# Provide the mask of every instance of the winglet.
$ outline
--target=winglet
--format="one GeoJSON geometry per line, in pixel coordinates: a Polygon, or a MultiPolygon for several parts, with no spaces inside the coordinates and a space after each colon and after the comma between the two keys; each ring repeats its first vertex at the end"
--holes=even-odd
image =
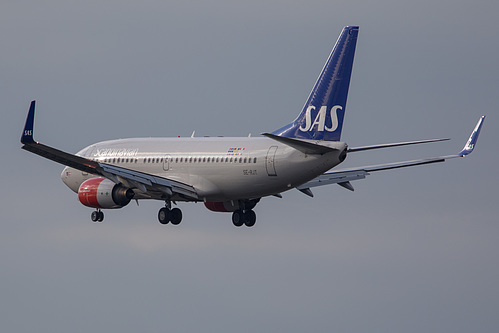
{"type": "Polygon", "coordinates": [[[478,139],[481,128],[482,127],[485,116],[482,116],[479,120],[475,127],[462,151],[458,154],[461,158],[462,157],[469,155],[473,150],[475,146],[478,139]]]}
{"type": "Polygon", "coordinates": [[[31,103],[24,128],[21,139],[21,143],[26,144],[36,143],[35,142],[33,138],[34,119],[35,105],[35,101],[34,99],[31,103]]]}

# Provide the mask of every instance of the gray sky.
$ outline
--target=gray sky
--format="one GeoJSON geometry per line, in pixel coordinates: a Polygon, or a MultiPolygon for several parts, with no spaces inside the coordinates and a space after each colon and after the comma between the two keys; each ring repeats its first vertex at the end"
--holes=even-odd
{"type": "Polygon", "coordinates": [[[275,1],[51,1],[5,1],[0,6],[0,39],[3,51],[0,64],[1,146],[3,157],[0,248],[0,321],[4,332],[333,332],[498,332],[499,282],[498,161],[497,93],[499,86],[498,1],[275,1]],[[107,213],[104,224],[90,223],[90,212],[60,180],[61,166],[21,150],[19,140],[30,100],[37,99],[36,139],[72,153],[98,140],[131,137],[204,135],[246,136],[276,129],[296,118],[337,37],[344,25],[360,25],[360,30],[342,139],[351,146],[451,136],[452,142],[351,154],[343,166],[358,166],[459,152],[480,115],[487,115],[477,149],[470,157],[436,165],[377,173],[354,184],[354,194],[336,185],[317,189],[313,199],[293,190],[280,199],[266,197],[256,208],[258,219],[255,228],[233,228],[228,214],[210,212],[201,204],[181,204],[185,220],[177,227],[159,225],[156,216],[162,202],[144,202],[107,213]]]}

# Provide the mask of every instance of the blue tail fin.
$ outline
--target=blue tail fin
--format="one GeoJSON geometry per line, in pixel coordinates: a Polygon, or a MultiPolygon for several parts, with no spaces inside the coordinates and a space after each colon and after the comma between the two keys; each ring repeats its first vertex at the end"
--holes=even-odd
{"type": "Polygon", "coordinates": [[[291,123],[271,133],[283,137],[316,140],[339,141],[341,136],[341,132],[343,123],[350,80],[359,27],[355,26],[348,26],[343,29],[324,67],[299,116],[291,123]]]}
{"type": "Polygon", "coordinates": [[[26,144],[34,143],[35,142],[33,138],[34,121],[35,103],[37,103],[33,100],[30,105],[24,129],[22,135],[21,139],[21,143],[26,144]]]}

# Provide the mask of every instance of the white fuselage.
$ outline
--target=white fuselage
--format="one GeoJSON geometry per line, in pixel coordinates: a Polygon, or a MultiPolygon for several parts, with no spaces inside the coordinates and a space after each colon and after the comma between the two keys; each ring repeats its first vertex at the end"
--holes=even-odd
{"type": "MultiPolygon", "coordinates": [[[[258,198],[286,191],[310,180],[330,169],[341,162],[339,155],[347,147],[345,143],[323,141],[319,143],[338,150],[324,154],[306,154],[296,149],[268,138],[229,138],[217,137],[215,138],[146,138],[124,139],[100,142],[84,148],[77,155],[100,162],[150,174],[188,184],[195,188],[200,200],[209,201],[217,201],[258,198]]],[[[60,176],[68,187],[77,192],[82,182],[97,176],[66,167],[60,176]]]]}

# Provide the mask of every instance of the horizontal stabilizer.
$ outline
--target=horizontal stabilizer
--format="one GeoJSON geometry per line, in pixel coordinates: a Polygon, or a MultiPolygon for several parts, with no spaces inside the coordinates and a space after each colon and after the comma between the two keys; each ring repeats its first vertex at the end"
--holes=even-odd
{"type": "Polygon", "coordinates": [[[448,138],[442,138],[440,139],[435,139],[423,140],[415,141],[403,142],[386,144],[376,145],[363,146],[359,147],[349,148],[347,151],[348,153],[353,152],[364,151],[369,150],[386,148],[395,147],[401,146],[418,144],[435,142],[446,141],[451,140],[448,138]]]}
{"type": "MultiPolygon", "coordinates": [[[[485,116],[482,116],[476,125],[462,151],[454,155],[449,155],[409,161],[381,164],[335,171],[325,173],[315,178],[308,182],[296,187],[299,190],[310,189],[308,188],[332,184],[338,184],[350,190],[354,190],[349,182],[354,180],[363,179],[372,172],[422,165],[443,162],[449,159],[467,156],[472,152],[476,145],[478,138],[485,116]]],[[[436,140],[431,140],[419,141],[418,143],[432,142],[446,140],[444,139],[438,139],[436,140]]],[[[414,144],[412,143],[402,143],[398,144],[391,144],[396,145],[414,144]]],[[[376,148],[367,148],[371,150],[376,148]]],[[[363,151],[368,149],[359,149],[363,151]]]]}

